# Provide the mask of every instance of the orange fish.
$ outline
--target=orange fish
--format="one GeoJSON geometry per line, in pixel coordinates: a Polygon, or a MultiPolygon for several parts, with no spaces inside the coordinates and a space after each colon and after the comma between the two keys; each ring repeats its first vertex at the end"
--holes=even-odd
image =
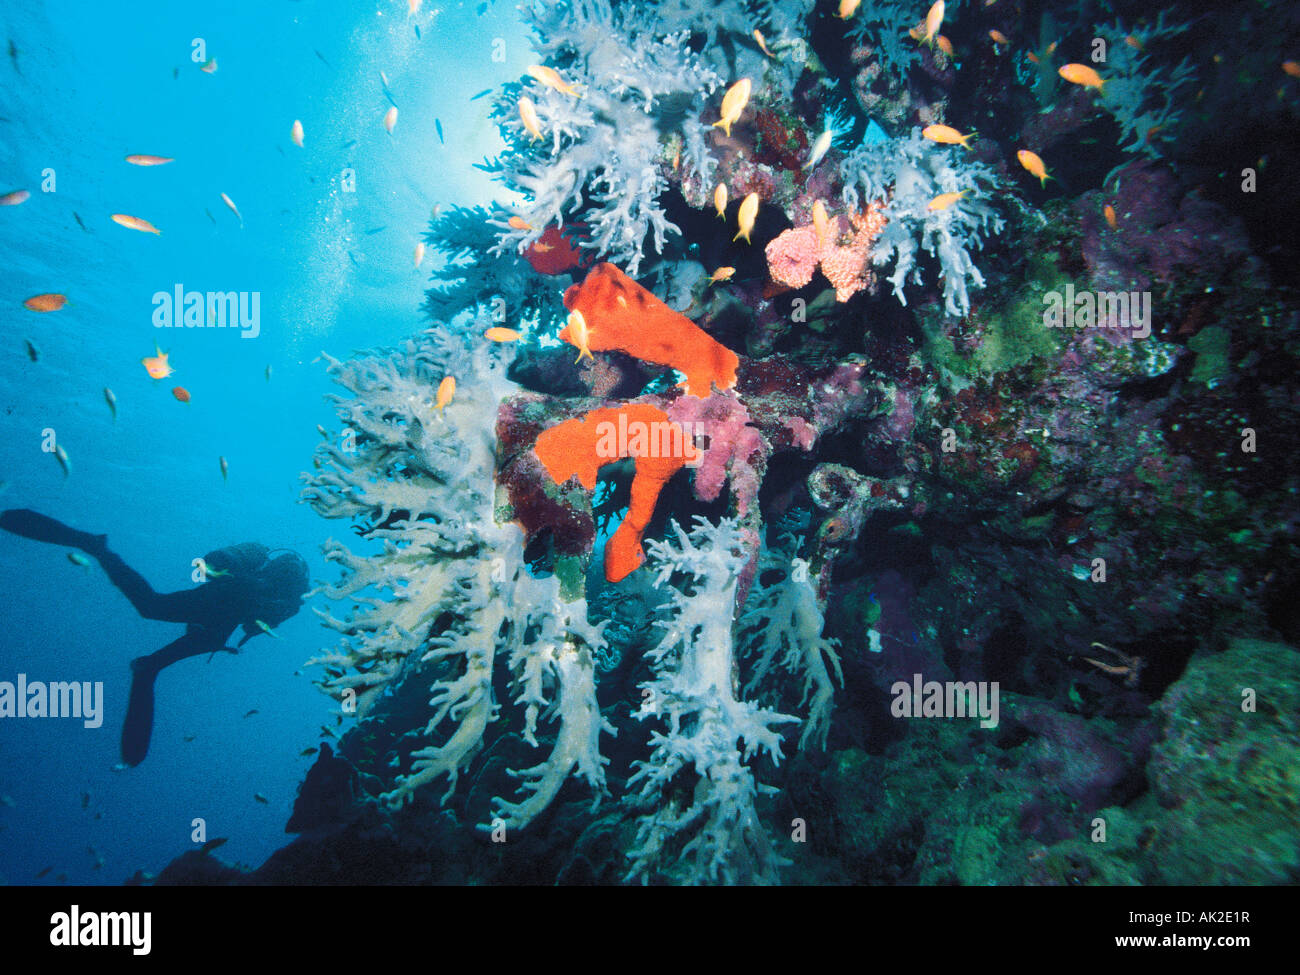
{"type": "Polygon", "coordinates": [[[389,134],[392,133],[397,122],[398,111],[395,106],[391,106],[386,113],[383,120],[384,127],[389,134]]]}
{"type": "Polygon", "coordinates": [[[456,386],[456,379],[448,374],[440,383],[438,387],[435,406],[441,414],[447,404],[451,402],[455,392],[456,386]]]}
{"type": "Polygon", "coordinates": [[[965,190],[958,192],[953,192],[942,194],[931,200],[927,207],[927,211],[941,211],[947,209],[967,194],[970,190],[965,190]]]}
{"type": "Polygon", "coordinates": [[[1104,216],[1107,223],[1112,230],[1117,230],[1117,218],[1113,206],[1107,204],[1104,208],[1104,216]]]}
{"type": "Polygon", "coordinates": [[[1132,48],[1139,51],[1143,50],[1143,45],[1140,39],[1134,35],[1130,34],[1125,37],[1125,43],[1132,48]]]}
{"type": "Polygon", "coordinates": [[[148,221],[140,218],[124,214],[112,214],[111,219],[116,223],[129,229],[161,235],[161,231],[159,230],[148,221]]]}
{"type": "Polygon", "coordinates": [[[725,182],[719,182],[716,187],[714,193],[714,202],[718,217],[725,220],[725,214],[728,198],[728,191],[725,182]]]}
{"type": "Polygon", "coordinates": [[[1075,63],[1062,65],[1058,72],[1060,76],[1071,83],[1090,88],[1096,88],[1100,92],[1104,93],[1104,79],[1092,68],[1086,65],[1075,63]]]}
{"type": "Polygon", "coordinates": [[[1010,43],[1006,36],[1000,31],[992,28],[989,32],[989,36],[996,44],[1006,46],[1010,44],[1010,43]]]}
{"type": "Polygon", "coordinates": [[[486,338],[494,342],[501,343],[519,341],[523,334],[513,329],[498,326],[490,328],[484,333],[486,338]]]}
{"type": "Polygon", "coordinates": [[[950,58],[954,56],[954,49],[950,40],[944,35],[939,34],[935,40],[938,48],[946,55],[950,58]]]}
{"type": "Polygon", "coordinates": [[[715,270],[709,279],[710,283],[715,283],[724,282],[730,279],[735,273],[735,267],[725,266],[715,270]]]}
{"type": "Polygon", "coordinates": [[[534,230],[533,226],[522,218],[516,215],[509,218],[507,222],[509,227],[516,230],[525,231],[530,231],[534,230]]]}
{"type": "Polygon", "coordinates": [[[125,161],[130,164],[139,166],[148,167],[162,165],[172,162],[175,158],[144,154],[133,154],[125,157],[125,161]]]}
{"type": "Polygon", "coordinates": [[[1036,154],[1028,150],[1021,150],[1017,152],[1018,162],[1032,175],[1040,179],[1041,186],[1045,186],[1047,179],[1052,178],[1047,173],[1042,159],[1036,154]]]}
{"type": "Polygon", "coordinates": [[[586,322],[585,317],[581,311],[575,308],[571,310],[567,320],[567,330],[570,335],[569,341],[580,350],[575,364],[581,361],[584,356],[594,362],[594,357],[589,346],[590,336],[590,329],[586,322]]]}
{"type": "Polygon", "coordinates": [[[710,127],[721,127],[726,135],[730,136],[731,127],[740,117],[748,103],[752,89],[752,84],[749,78],[742,78],[728,89],[723,98],[720,113],[721,118],[710,127]]]}
{"type": "Polygon", "coordinates": [[[47,293],[33,296],[23,302],[24,306],[30,310],[37,312],[51,312],[63,308],[67,300],[65,295],[56,293],[47,293]]]}
{"type": "Polygon", "coordinates": [[[304,130],[300,120],[295,120],[291,127],[291,141],[299,147],[303,147],[304,143],[304,130]]]}
{"type": "Polygon", "coordinates": [[[180,402],[188,403],[191,398],[191,394],[183,387],[177,386],[172,389],[173,396],[180,402]]]}
{"type": "Polygon", "coordinates": [[[1033,52],[1031,51],[1026,53],[1026,57],[1031,63],[1035,64],[1039,64],[1040,60],[1038,56],[1033,52]]]}
{"type": "Polygon", "coordinates": [[[1295,77],[1300,77],[1300,62],[1293,60],[1289,60],[1282,63],[1281,68],[1288,76],[1295,77]]]}
{"type": "Polygon", "coordinates": [[[932,141],[945,144],[957,144],[971,151],[969,140],[975,136],[974,132],[964,135],[952,127],[936,124],[928,126],[922,130],[923,137],[932,141]]]}
{"type": "Polygon", "coordinates": [[[921,43],[933,45],[939,29],[943,22],[945,15],[945,5],[944,0],[936,0],[927,13],[924,24],[924,33],[920,39],[921,43]]]}
{"type": "Polygon", "coordinates": [[[0,206],[12,206],[21,204],[30,198],[30,192],[24,189],[19,189],[6,194],[0,197],[0,206]]]}
{"type": "Polygon", "coordinates": [[[543,138],[535,104],[529,97],[521,97],[518,102],[518,110],[523,127],[531,135],[531,141],[536,141],[543,138]]]}
{"type": "Polygon", "coordinates": [[[163,353],[155,346],[155,356],[143,358],[141,361],[151,378],[156,380],[168,377],[174,372],[168,362],[168,353],[163,353]]]}

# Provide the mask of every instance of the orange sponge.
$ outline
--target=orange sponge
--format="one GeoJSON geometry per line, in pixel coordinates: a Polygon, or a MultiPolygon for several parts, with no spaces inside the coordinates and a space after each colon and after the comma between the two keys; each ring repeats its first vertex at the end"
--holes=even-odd
{"type": "MultiPolygon", "coordinates": [[[[573,285],[564,294],[566,309],[580,311],[588,328],[588,346],[591,351],[620,350],[644,361],[672,367],[686,375],[686,389],[690,395],[707,398],[712,384],[725,391],[735,386],[739,361],[736,354],[716,341],[689,319],[674,311],[612,264],[602,262],[592,270],[581,284],[573,285]]],[[[566,326],[558,337],[578,347],[570,328],[566,326]]]]}
{"type": "Polygon", "coordinates": [[[597,409],[547,429],[538,436],[534,448],[536,454],[553,479],[559,484],[575,476],[588,491],[596,488],[598,468],[629,455],[635,459],[635,473],[631,486],[631,497],[627,515],[605,547],[605,577],[610,582],[619,582],[637,568],[644,559],[641,541],[664,485],[687,461],[686,450],[673,451],[677,456],[651,456],[638,445],[654,442],[655,433],[675,426],[663,411],[647,404],[631,404],[614,408],[597,409]],[[627,437],[627,430],[646,431],[637,436],[627,437]]]}

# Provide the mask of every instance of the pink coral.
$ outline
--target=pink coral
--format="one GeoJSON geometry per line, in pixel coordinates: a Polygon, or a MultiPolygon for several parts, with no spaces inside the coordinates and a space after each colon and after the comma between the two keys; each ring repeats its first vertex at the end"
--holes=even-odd
{"type": "Polygon", "coordinates": [[[886,223],[881,204],[872,204],[864,213],[851,215],[848,224],[838,215],[829,222],[824,240],[819,244],[815,228],[811,225],[788,229],[770,242],[765,249],[770,274],[774,282],[794,288],[804,287],[810,282],[817,265],[835,289],[837,302],[846,302],[858,291],[870,286],[873,280],[869,267],[870,248],[886,223]]]}

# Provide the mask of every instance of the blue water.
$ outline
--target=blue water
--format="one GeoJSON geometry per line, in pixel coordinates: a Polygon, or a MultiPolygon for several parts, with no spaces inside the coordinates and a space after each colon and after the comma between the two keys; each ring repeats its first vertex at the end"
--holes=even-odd
{"type": "MultiPolygon", "coordinates": [[[[422,326],[419,311],[433,255],[417,271],[412,253],[435,205],[484,203],[503,192],[471,165],[502,147],[478,91],[518,77],[532,59],[509,5],[427,4],[412,18],[405,3],[249,1],[217,4],[48,2],[0,7],[0,46],[12,40],[17,57],[0,56],[0,193],[26,187],[33,195],[21,206],[0,207],[0,480],[0,508],[35,508],[88,531],[109,533],[110,546],[162,592],[188,588],[193,557],[248,539],[301,552],[316,579],[334,577],[318,551],[332,526],[298,503],[299,477],[319,439],[315,424],[338,428],[322,396],[333,389],[316,354],[395,344],[422,326]],[[154,328],[152,296],[181,284],[186,290],[259,292],[261,329],[255,339],[229,328],[154,328]],[[46,291],[67,294],[70,305],[47,315],[25,310],[23,299],[46,291]],[[157,344],[170,355],[173,377],[152,381],[141,364],[157,344]],[[162,235],[135,232],[110,222],[112,212],[148,219],[162,235]],[[394,132],[385,132],[381,69],[400,112],[394,132]],[[48,429],[71,458],[70,477],[41,446],[48,429]],[[122,161],[130,153],[175,157],[170,165],[142,168],[122,161]],[[192,58],[195,37],[218,64],[210,76],[192,58]],[[304,148],[289,140],[294,119],[304,123],[304,148]],[[118,399],[115,422],[103,397],[106,385],[118,399]],[[220,199],[223,192],[237,204],[244,227],[220,199]],[[172,397],[175,384],[190,391],[188,404],[172,397]],[[39,348],[39,362],[28,360],[24,339],[39,348]],[[355,193],[343,190],[345,169],[355,176],[355,193]]],[[[205,820],[207,838],[230,837],[222,858],[254,866],[280,845],[294,793],[334,704],[294,671],[332,638],[308,608],[239,654],[180,661],[161,676],[150,756],[137,768],[115,772],[131,660],[179,637],[181,625],[141,620],[95,566],[76,566],[56,547],[3,535],[0,539],[0,590],[6,595],[0,679],[103,681],[106,711],[97,730],[73,720],[13,720],[0,723],[0,878],[11,883],[119,883],[137,870],[156,871],[190,844],[194,819],[205,820]]]]}

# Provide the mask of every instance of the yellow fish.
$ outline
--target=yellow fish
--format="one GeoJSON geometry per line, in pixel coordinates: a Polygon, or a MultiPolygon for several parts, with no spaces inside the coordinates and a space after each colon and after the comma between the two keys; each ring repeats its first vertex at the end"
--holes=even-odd
{"type": "Polygon", "coordinates": [[[391,135],[397,122],[398,111],[396,106],[390,106],[384,117],[383,122],[386,131],[391,135]]]}
{"type": "Polygon", "coordinates": [[[302,124],[300,120],[295,120],[292,125],[291,130],[291,141],[299,147],[303,147],[304,143],[304,132],[302,124]]]}
{"type": "Polygon", "coordinates": [[[715,208],[720,219],[725,219],[725,214],[728,198],[728,191],[725,182],[719,182],[714,192],[714,200],[715,208]]]}
{"type": "Polygon", "coordinates": [[[494,342],[501,343],[519,341],[522,337],[522,333],[513,329],[498,326],[490,328],[484,333],[486,338],[494,342]]]}
{"type": "Polygon", "coordinates": [[[111,219],[116,223],[129,229],[161,235],[161,231],[148,221],[140,218],[124,214],[112,214],[111,219]]]}
{"type": "Polygon", "coordinates": [[[937,143],[961,145],[964,149],[971,150],[969,140],[975,137],[975,132],[963,136],[957,129],[944,125],[934,124],[928,126],[922,130],[923,137],[937,143]]]}
{"type": "Polygon", "coordinates": [[[953,192],[942,194],[931,200],[926,209],[932,212],[945,210],[964,197],[970,190],[964,190],[959,192],[953,192]]]}
{"type": "Polygon", "coordinates": [[[861,0],[840,0],[838,11],[836,15],[839,19],[846,20],[852,18],[860,5],[861,0]]]}
{"type": "Polygon", "coordinates": [[[710,283],[717,283],[729,280],[735,274],[735,267],[725,266],[715,270],[709,279],[710,283]]]}
{"type": "Polygon", "coordinates": [[[524,128],[532,137],[534,142],[543,138],[535,105],[532,100],[525,96],[520,98],[518,104],[519,115],[524,128]]]}
{"type": "Polygon", "coordinates": [[[771,58],[775,57],[767,47],[764,36],[759,29],[755,29],[752,35],[765,56],[771,58]]]}
{"type": "Polygon", "coordinates": [[[1070,82],[1084,87],[1097,88],[1099,93],[1103,93],[1104,79],[1092,68],[1083,64],[1071,63],[1062,66],[1058,72],[1061,77],[1070,82]]]}
{"type": "Polygon", "coordinates": [[[165,378],[173,374],[174,370],[170,366],[168,362],[169,353],[163,353],[156,345],[154,357],[144,357],[141,361],[150,377],[156,380],[165,378]]]}
{"type": "Polygon", "coordinates": [[[822,200],[818,199],[813,205],[812,210],[812,218],[818,241],[819,248],[824,246],[826,233],[829,226],[829,219],[826,209],[822,200]]]}
{"type": "Polygon", "coordinates": [[[759,195],[755,192],[751,192],[741,203],[738,213],[738,222],[739,230],[733,238],[733,241],[743,236],[747,243],[751,243],[750,234],[754,225],[759,206],[759,195]]]}
{"type": "Polygon", "coordinates": [[[509,218],[507,222],[508,226],[515,230],[528,231],[534,230],[534,227],[521,217],[514,215],[509,218]]]}
{"type": "Polygon", "coordinates": [[[175,158],[144,154],[133,154],[125,157],[126,162],[133,165],[148,167],[166,164],[174,161],[175,158]]]}
{"type": "Polygon", "coordinates": [[[737,121],[747,105],[752,89],[751,81],[747,78],[743,78],[730,87],[724,96],[721,107],[720,118],[712,127],[722,127],[725,133],[729,138],[731,126],[737,121]]]}
{"type": "Polygon", "coordinates": [[[1047,179],[1052,178],[1047,174],[1044,163],[1038,155],[1028,150],[1021,149],[1017,153],[1017,158],[1023,168],[1039,179],[1042,186],[1045,186],[1047,179]]]}
{"type": "Polygon", "coordinates": [[[456,381],[454,377],[449,375],[445,377],[440,383],[437,391],[435,405],[440,414],[452,400],[456,387],[456,381]]]}
{"type": "Polygon", "coordinates": [[[945,5],[944,0],[936,0],[929,10],[925,19],[925,29],[920,41],[934,47],[936,35],[945,17],[945,5]]]}
{"type": "Polygon", "coordinates": [[[570,332],[570,342],[579,349],[579,355],[575,360],[575,364],[581,361],[584,356],[594,362],[594,358],[589,347],[589,341],[590,331],[583,315],[579,309],[573,309],[568,316],[568,328],[570,332]]]}
{"type": "Polygon", "coordinates": [[[540,65],[534,65],[526,68],[526,73],[544,85],[571,97],[582,97],[580,93],[570,84],[564,81],[562,77],[552,68],[540,65]]]}

